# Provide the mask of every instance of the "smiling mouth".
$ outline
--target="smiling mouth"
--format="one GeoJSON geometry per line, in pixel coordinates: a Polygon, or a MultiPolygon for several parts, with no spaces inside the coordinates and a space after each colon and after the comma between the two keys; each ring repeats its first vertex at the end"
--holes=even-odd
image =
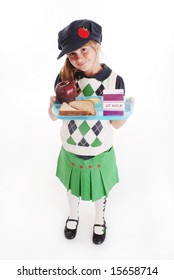
{"type": "Polygon", "coordinates": [[[84,67],[82,66],[86,65],[87,62],[82,62],[84,63],[78,63],[79,68],[80,67],[84,67]]]}

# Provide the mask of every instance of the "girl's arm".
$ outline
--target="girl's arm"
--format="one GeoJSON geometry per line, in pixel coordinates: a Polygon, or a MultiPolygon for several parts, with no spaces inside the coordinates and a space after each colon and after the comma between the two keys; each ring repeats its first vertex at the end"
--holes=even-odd
{"type": "Polygon", "coordinates": [[[112,125],[115,129],[118,129],[124,125],[124,123],[128,120],[126,119],[124,120],[112,120],[110,121],[112,125]]]}
{"type": "MultiPolygon", "coordinates": [[[[119,129],[120,128],[124,125],[127,120],[127,119],[123,120],[112,120],[110,121],[112,125],[115,129],[119,129]]],[[[134,103],[134,98],[130,97],[129,100],[129,102],[133,103],[131,105],[133,111],[134,103]]]]}
{"type": "Polygon", "coordinates": [[[52,111],[52,106],[55,101],[56,101],[56,96],[51,96],[50,99],[50,104],[48,109],[48,113],[50,117],[53,121],[57,120],[57,119],[54,115],[52,111]]]}

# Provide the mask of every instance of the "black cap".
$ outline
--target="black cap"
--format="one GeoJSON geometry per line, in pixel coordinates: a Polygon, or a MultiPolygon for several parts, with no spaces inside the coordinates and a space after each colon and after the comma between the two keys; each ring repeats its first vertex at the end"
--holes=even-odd
{"type": "Polygon", "coordinates": [[[61,51],[57,59],[61,58],[64,54],[74,51],[81,47],[87,43],[91,40],[95,40],[96,42],[101,43],[102,39],[102,27],[98,24],[93,21],[85,19],[83,20],[77,20],[72,22],[58,33],[58,49],[61,50],[61,51]]]}

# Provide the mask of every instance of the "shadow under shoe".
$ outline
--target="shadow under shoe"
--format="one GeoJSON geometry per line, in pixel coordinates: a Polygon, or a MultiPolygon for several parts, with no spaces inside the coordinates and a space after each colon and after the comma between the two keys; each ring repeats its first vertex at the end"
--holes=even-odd
{"type": "Polygon", "coordinates": [[[66,221],[65,227],[64,230],[64,234],[67,239],[74,239],[76,235],[78,226],[79,220],[71,219],[68,218],[66,221]],[[76,228],[74,229],[70,229],[67,227],[67,223],[70,222],[76,222],[76,228]]]}
{"type": "Polygon", "coordinates": [[[99,245],[103,243],[105,239],[106,235],[106,224],[105,221],[103,225],[99,224],[94,224],[93,231],[93,237],[92,239],[94,244],[99,245]],[[95,227],[102,227],[103,229],[103,234],[96,234],[95,231],[95,227]]]}

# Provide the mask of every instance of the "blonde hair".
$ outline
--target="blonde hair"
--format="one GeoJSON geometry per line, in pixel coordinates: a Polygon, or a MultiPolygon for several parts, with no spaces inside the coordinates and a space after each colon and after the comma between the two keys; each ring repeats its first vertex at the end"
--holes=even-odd
{"type": "MultiPolygon", "coordinates": [[[[78,70],[78,69],[73,66],[70,62],[68,57],[67,57],[63,66],[61,70],[60,71],[60,77],[62,81],[66,81],[66,80],[70,81],[74,81],[78,80],[78,74],[77,76],[78,70]]],[[[98,43],[95,41],[92,40],[90,41],[86,44],[84,45],[92,47],[96,52],[96,55],[98,51],[98,47],[97,47],[99,43],[98,43]]]]}

